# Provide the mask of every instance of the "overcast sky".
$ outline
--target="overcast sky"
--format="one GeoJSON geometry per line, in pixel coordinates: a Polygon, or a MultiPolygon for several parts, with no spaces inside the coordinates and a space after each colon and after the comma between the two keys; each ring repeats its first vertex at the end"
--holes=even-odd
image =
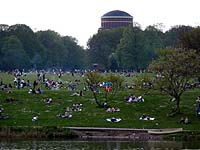
{"type": "Polygon", "coordinates": [[[138,22],[141,26],[143,30],[147,25],[152,25],[158,23],[163,23],[165,26],[164,30],[167,30],[171,27],[175,25],[183,25],[200,26],[200,0],[0,0],[0,24],[6,24],[10,25],[19,24],[25,24],[29,26],[33,31],[46,30],[50,29],[55,31],[63,36],[67,35],[70,36],[75,37],[80,45],[85,47],[88,40],[92,35],[96,33],[101,24],[100,21],[101,16],[109,11],[116,10],[120,10],[125,11],[134,17],[134,22],[138,22]]]}

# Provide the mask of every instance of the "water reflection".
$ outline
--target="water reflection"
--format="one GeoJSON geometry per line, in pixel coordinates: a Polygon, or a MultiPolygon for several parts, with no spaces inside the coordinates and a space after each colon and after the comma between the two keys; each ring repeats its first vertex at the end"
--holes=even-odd
{"type": "Polygon", "coordinates": [[[51,141],[42,141],[20,140],[14,141],[0,141],[0,150],[9,149],[18,149],[35,150],[39,149],[44,150],[48,149],[49,150],[63,150],[61,149],[68,150],[118,150],[130,150],[134,149],[139,150],[143,150],[166,149],[174,150],[183,149],[195,149],[200,148],[200,143],[196,142],[185,142],[165,141],[114,141],[99,140],[95,141],[94,140],[90,141],[83,140],[81,141],[77,140],[73,140],[51,141]]]}

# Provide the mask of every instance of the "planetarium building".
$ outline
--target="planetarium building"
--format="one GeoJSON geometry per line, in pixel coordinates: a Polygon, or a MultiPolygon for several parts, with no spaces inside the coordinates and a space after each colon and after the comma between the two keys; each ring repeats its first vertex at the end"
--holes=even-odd
{"type": "Polygon", "coordinates": [[[101,28],[100,26],[99,30],[103,30],[119,27],[133,26],[133,17],[129,14],[126,12],[118,10],[113,10],[115,11],[111,11],[105,14],[101,17],[101,28]]]}

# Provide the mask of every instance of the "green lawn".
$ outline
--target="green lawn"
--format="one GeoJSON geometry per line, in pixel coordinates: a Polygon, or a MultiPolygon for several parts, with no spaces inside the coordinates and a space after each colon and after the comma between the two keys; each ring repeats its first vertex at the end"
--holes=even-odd
{"type": "MultiPolygon", "coordinates": [[[[187,91],[181,98],[181,102],[180,105],[182,114],[177,115],[174,117],[166,117],[169,112],[174,103],[169,101],[170,97],[166,95],[160,93],[159,91],[155,90],[150,91],[150,94],[144,96],[145,102],[131,103],[126,103],[124,100],[124,96],[131,94],[138,96],[143,94],[143,91],[138,91],[131,89],[127,89],[120,91],[117,95],[113,100],[109,101],[109,105],[119,107],[121,111],[120,112],[110,113],[106,112],[104,109],[97,107],[90,91],[84,91],[84,97],[75,97],[69,96],[74,92],[64,88],[57,90],[48,90],[44,88],[44,85],[41,85],[44,92],[43,94],[28,94],[28,88],[17,90],[19,89],[14,88],[12,93],[8,94],[4,91],[0,91],[0,107],[3,107],[5,109],[3,114],[8,114],[11,118],[4,120],[0,120],[0,126],[88,126],[96,127],[139,128],[174,128],[181,127],[185,129],[194,130],[199,130],[200,117],[195,117],[194,107],[195,101],[200,92],[199,88],[187,91]],[[65,107],[70,107],[74,103],[83,103],[83,108],[81,112],[72,112],[73,118],[65,119],[57,117],[58,114],[63,112],[65,107]],[[144,113],[149,115],[149,116],[157,118],[157,120],[151,121],[143,121],[138,119],[144,113]],[[114,117],[112,116],[122,118],[122,121],[117,123],[111,123],[106,121],[106,118],[114,117]],[[178,123],[181,117],[187,115],[191,123],[186,125],[178,123]],[[49,97],[53,99],[53,104],[46,104],[43,102],[43,98],[47,98],[49,97]],[[13,97],[17,99],[17,102],[9,103],[4,100],[9,97],[13,97]],[[33,115],[39,115],[39,120],[35,122],[31,121],[33,115]]],[[[67,81],[71,81],[73,82],[77,79],[83,80],[84,79],[77,75],[73,77],[69,74],[64,74],[61,78],[65,86],[67,81]]],[[[1,72],[0,76],[5,84],[12,83],[13,85],[13,76],[1,72]]],[[[36,74],[29,74],[25,77],[20,77],[21,79],[24,78],[25,80],[29,79],[32,83],[37,78],[36,74]]],[[[58,76],[50,74],[45,77],[54,80],[58,80],[58,76]]],[[[84,85],[82,81],[76,90],[78,91],[83,88],[84,85]]],[[[132,81],[132,78],[125,78],[130,82],[132,81]]]]}

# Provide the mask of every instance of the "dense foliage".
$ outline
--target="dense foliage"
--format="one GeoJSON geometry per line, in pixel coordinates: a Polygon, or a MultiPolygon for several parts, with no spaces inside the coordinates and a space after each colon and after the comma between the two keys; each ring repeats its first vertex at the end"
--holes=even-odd
{"type": "Polygon", "coordinates": [[[200,61],[199,63],[200,56],[196,54],[196,50],[173,49],[170,48],[166,49],[163,49],[159,51],[159,58],[150,65],[150,70],[156,74],[157,75],[156,82],[158,86],[161,91],[166,93],[172,97],[175,98],[176,106],[173,110],[173,114],[178,112],[179,114],[180,110],[180,106],[179,108],[180,103],[180,99],[182,94],[193,85],[194,85],[194,81],[191,80],[195,78],[196,77],[198,77],[200,69],[200,61]]]}
{"type": "Polygon", "coordinates": [[[96,34],[89,40],[88,44],[88,48],[87,54],[90,64],[99,64],[99,67],[105,69],[109,69],[113,70],[118,69],[134,70],[139,71],[137,70],[145,69],[152,60],[158,57],[155,52],[157,49],[170,47],[177,48],[182,46],[186,47],[186,41],[192,41],[189,39],[196,39],[196,41],[192,43],[194,47],[197,46],[196,42],[198,43],[199,35],[198,28],[193,31],[193,27],[187,26],[174,26],[169,31],[163,32],[161,28],[157,25],[149,26],[143,31],[137,24],[136,26],[124,28],[118,28],[110,30],[102,31],[96,34]]]}
{"type": "Polygon", "coordinates": [[[199,27],[195,28],[188,26],[175,26],[164,33],[158,25],[151,25],[142,30],[139,25],[135,25],[132,27],[120,28],[116,28],[108,30],[100,31],[92,36],[88,41],[86,49],[78,45],[78,41],[74,38],[69,36],[60,36],[57,32],[50,30],[34,32],[29,26],[22,24],[18,24],[9,26],[4,24],[0,24],[0,70],[12,70],[16,68],[21,69],[30,69],[34,68],[37,69],[60,68],[67,70],[68,69],[79,69],[92,68],[95,63],[100,69],[104,69],[117,70],[115,69],[138,70],[145,69],[152,60],[158,57],[155,52],[156,49],[171,47],[175,48],[182,47],[192,49],[199,49],[199,35],[200,37],[199,27]]]}
{"type": "Polygon", "coordinates": [[[36,68],[34,69],[57,68],[70,69],[84,67],[83,58],[84,60],[84,52],[83,48],[78,45],[76,39],[68,36],[61,36],[57,33],[53,31],[49,30],[45,31],[39,31],[34,33],[31,28],[26,25],[20,24],[10,26],[6,25],[0,25],[0,58],[1,56],[0,65],[0,69],[7,70],[15,69],[17,68],[22,69],[36,68]]]}

